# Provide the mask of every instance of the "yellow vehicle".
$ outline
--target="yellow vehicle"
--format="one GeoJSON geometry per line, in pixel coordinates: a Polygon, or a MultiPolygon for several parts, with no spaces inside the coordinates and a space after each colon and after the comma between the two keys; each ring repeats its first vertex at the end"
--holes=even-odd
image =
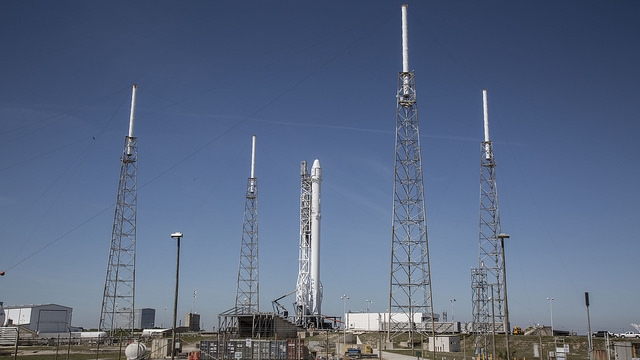
{"type": "Polygon", "coordinates": [[[513,335],[524,335],[524,331],[519,327],[518,326],[514,326],[513,331],[513,335]]]}

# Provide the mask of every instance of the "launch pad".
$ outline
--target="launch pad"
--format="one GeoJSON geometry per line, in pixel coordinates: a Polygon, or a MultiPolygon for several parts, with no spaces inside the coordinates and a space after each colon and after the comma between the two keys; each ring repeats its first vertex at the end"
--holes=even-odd
{"type": "Polygon", "coordinates": [[[220,332],[241,338],[271,338],[278,339],[293,338],[297,337],[297,333],[304,330],[289,320],[274,313],[235,314],[233,313],[221,313],[218,318],[219,325],[218,328],[220,332]]]}

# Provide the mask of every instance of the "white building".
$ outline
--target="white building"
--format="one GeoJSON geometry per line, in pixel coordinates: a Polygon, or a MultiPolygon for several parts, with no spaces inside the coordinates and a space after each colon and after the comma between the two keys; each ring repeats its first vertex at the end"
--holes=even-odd
{"type": "MultiPolygon", "coordinates": [[[[376,331],[385,331],[387,328],[389,313],[355,313],[349,312],[345,314],[345,325],[347,330],[376,331]]],[[[423,313],[415,313],[413,317],[413,322],[419,324],[428,322],[430,328],[430,319],[427,315],[423,317],[423,313]]],[[[396,313],[391,314],[393,322],[406,323],[408,322],[408,318],[406,314],[396,313]]],[[[434,313],[434,321],[439,323],[439,315],[434,313]]]]}
{"type": "Polygon", "coordinates": [[[435,351],[440,352],[460,352],[460,336],[436,336],[434,341],[432,341],[433,338],[429,337],[429,351],[434,351],[434,344],[435,346],[435,351]]]}
{"type": "Polygon", "coordinates": [[[4,306],[4,310],[5,320],[3,325],[20,325],[26,327],[39,334],[48,333],[65,333],[71,330],[72,308],[55,304],[44,304],[41,305],[4,306]]]}

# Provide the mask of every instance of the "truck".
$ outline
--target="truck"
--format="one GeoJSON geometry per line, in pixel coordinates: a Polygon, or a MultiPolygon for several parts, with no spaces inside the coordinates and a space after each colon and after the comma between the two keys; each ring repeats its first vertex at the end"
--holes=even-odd
{"type": "Polygon", "coordinates": [[[624,338],[640,338],[640,334],[632,331],[627,331],[627,332],[616,334],[615,333],[615,337],[624,338]]]}

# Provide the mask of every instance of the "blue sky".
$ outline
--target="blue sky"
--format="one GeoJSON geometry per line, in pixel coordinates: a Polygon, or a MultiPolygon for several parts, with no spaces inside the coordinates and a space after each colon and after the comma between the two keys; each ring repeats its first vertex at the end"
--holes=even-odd
{"type": "MultiPolygon", "coordinates": [[[[299,163],[319,158],[323,168],[322,239],[321,262],[325,314],[340,316],[344,305],[339,296],[349,295],[348,310],[363,311],[371,299],[371,311],[385,311],[388,305],[397,74],[401,69],[401,1],[242,1],[157,1],[65,2],[22,1],[0,3],[1,80],[0,85],[0,217],[3,221],[0,298],[7,305],[54,303],[74,307],[73,324],[90,328],[98,325],[123,143],[128,127],[131,84],[138,84],[136,134],[139,142],[136,306],[157,308],[157,324],[169,324],[173,298],[175,247],[171,232],[183,231],[179,308],[180,318],[193,307],[208,330],[217,324],[217,314],[234,305],[246,183],[250,169],[251,135],[257,135],[256,173],[259,189],[260,310],[272,311],[270,301],[294,289],[297,276],[299,163]]],[[[549,297],[553,297],[553,327],[585,333],[587,326],[584,292],[590,291],[592,329],[624,330],[640,320],[636,307],[640,291],[633,283],[639,246],[638,138],[640,106],[640,2],[634,1],[600,2],[594,1],[422,1],[408,4],[409,62],[416,78],[435,312],[452,312],[457,321],[471,321],[470,268],[477,266],[480,143],[483,139],[481,90],[488,89],[489,115],[496,159],[502,229],[512,235],[506,246],[511,324],[521,326],[550,323],[549,297]]],[[[280,302],[291,307],[292,297],[280,302]]]]}

